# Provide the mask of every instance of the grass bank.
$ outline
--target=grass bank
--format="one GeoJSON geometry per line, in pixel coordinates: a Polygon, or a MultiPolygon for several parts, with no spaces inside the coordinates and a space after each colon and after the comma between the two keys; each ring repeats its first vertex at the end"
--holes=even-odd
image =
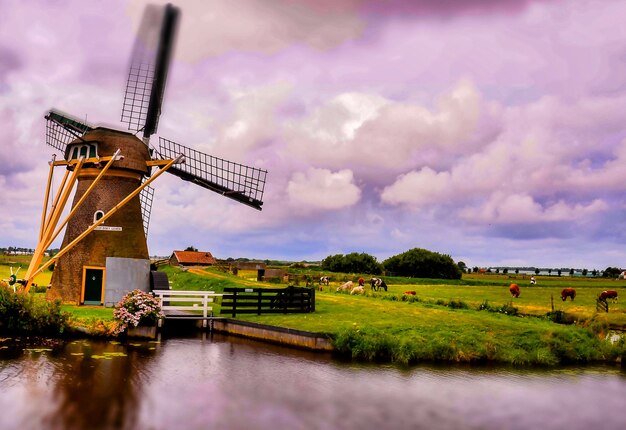
{"type": "MultiPolygon", "coordinates": [[[[574,302],[586,316],[578,324],[568,325],[557,324],[542,316],[551,310],[550,295],[555,295],[555,309],[566,309],[572,312],[572,304],[560,302],[560,291],[566,281],[562,279],[551,286],[523,288],[523,300],[512,302],[508,287],[508,279],[493,279],[483,283],[470,279],[471,284],[428,284],[425,279],[412,284],[395,282],[395,278],[389,279],[389,292],[358,296],[336,293],[335,289],[345,278],[340,278],[323,291],[316,294],[316,312],[309,314],[240,315],[237,319],[314,332],[326,333],[331,336],[338,352],[357,360],[386,361],[409,364],[424,361],[451,362],[489,362],[519,365],[554,365],[574,363],[613,362],[624,354],[624,340],[614,344],[606,340],[610,319],[619,320],[625,317],[620,307],[605,315],[595,313],[595,295],[605,288],[604,283],[577,285],[581,292],[574,302]],[[537,316],[513,316],[479,309],[486,300],[492,309],[513,306],[537,316]],[[403,300],[403,291],[416,290],[416,296],[403,300]],[[448,306],[452,301],[459,310],[448,306]]],[[[203,272],[187,273],[176,280],[195,282],[193,289],[220,289],[215,279],[240,286],[237,277],[208,270],[203,272]],[[196,275],[204,279],[191,281],[196,275]]],[[[168,268],[175,276],[178,269],[168,268]]]]}

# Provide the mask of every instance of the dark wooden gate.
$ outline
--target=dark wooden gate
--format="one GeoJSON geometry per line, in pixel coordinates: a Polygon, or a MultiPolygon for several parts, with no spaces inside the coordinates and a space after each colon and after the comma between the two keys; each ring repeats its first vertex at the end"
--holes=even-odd
{"type": "Polygon", "coordinates": [[[266,313],[307,313],[315,311],[315,288],[298,287],[290,286],[286,288],[246,288],[230,287],[224,288],[224,293],[222,300],[220,314],[230,314],[234,317],[238,314],[248,314],[255,313],[259,315],[266,313]]]}
{"type": "Polygon", "coordinates": [[[609,306],[607,301],[599,298],[596,301],[596,309],[597,311],[601,311],[608,312],[609,310],[609,306]]]}

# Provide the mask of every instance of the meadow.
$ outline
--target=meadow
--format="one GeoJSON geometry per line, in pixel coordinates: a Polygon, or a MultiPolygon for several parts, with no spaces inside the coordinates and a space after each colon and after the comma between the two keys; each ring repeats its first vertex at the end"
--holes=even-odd
{"type": "MultiPolygon", "coordinates": [[[[527,286],[528,279],[494,275],[467,275],[460,281],[449,281],[401,278],[385,278],[389,285],[389,292],[368,292],[364,297],[335,292],[338,285],[346,279],[358,279],[359,275],[331,274],[336,280],[316,293],[316,312],[307,314],[239,315],[238,319],[326,334],[332,339],[339,353],[358,360],[388,361],[407,364],[421,361],[448,362],[492,362],[519,365],[552,365],[569,363],[610,362],[624,354],[624,341],[613,344],[605,340],[611,326],[623,327],[626,320],[625,308],[620,304],[611,304],[609,313],[596,313],[595,297],[606,288],[617,289],[622,297],[626,294],[626,282],[595,278],[582,279],[565,277],[537,278],[538,286],[527,286]],[[552,310],[552,295],[555,310],[571,315],[575,324],[557,324],[545,315],[552,310]],[[574,302],[561,302],[560,289],[574,286],[578,294],[574,302]],[[522,286],[522,295],[514,300],[507,289],[512,280],[522,286]],[[416,296],[404,295],[407,290],[415,290],[416,296]],[[489,310],[479,310],[486,300],[489,310]],[[517,315],[507,313],[516,308],[517,315]]],[[[216,271],[210,268],[194,269],[184,272],[172,267],[165,267],[174,289],[222,291],[225,286],[259,286],[276,287],[276,284],[262,283],[216,271]]],[[[219,316],[219,302],[213,309],[219,316]]]]}

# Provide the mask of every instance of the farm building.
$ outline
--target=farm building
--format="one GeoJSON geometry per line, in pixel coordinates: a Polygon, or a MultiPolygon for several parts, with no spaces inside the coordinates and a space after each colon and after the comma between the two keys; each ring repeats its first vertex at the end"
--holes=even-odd
{"type": "Polygon", "coordinates": [[[169,260],[171,265],[193,266],[208,266],[216,264],[216,260],[210,252],[188,251],[174,251],[171,256],[169,260]]]}

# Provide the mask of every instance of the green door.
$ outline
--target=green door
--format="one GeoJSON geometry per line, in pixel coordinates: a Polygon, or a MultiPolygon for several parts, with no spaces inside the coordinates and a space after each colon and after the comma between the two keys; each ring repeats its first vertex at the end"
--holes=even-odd
{"type": "Polygon", "coordinates": [[[85,269],[84,290],[84,300],[83,304],[88,305],[103,305],[102,295],[103,269],[90,269],[85,269]]]}

